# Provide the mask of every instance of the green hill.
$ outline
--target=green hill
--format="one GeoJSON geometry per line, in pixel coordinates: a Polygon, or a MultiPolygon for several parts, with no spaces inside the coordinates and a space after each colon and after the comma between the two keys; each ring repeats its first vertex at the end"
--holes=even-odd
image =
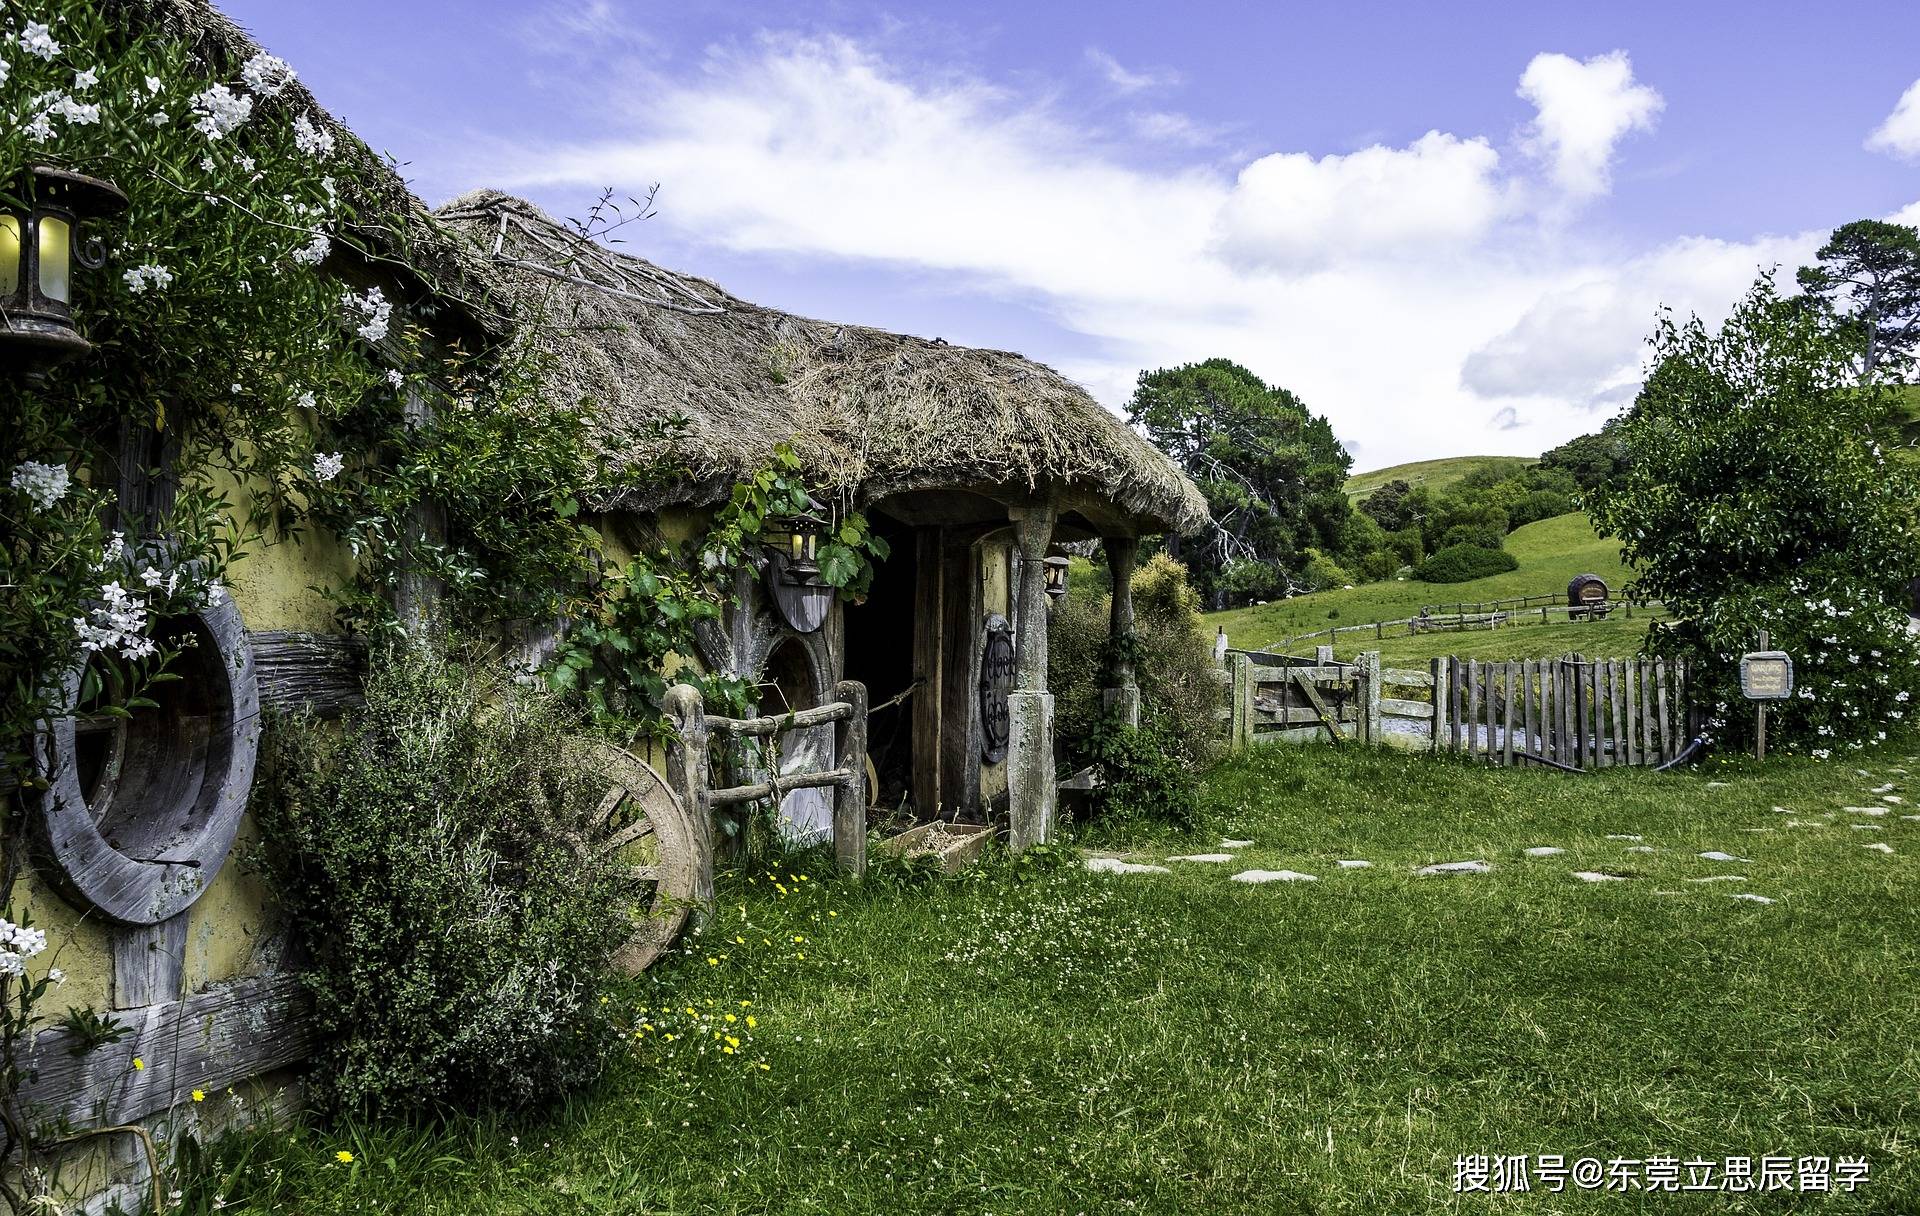
{"type": "MultiPolygon", "coordinates": [[[[1484,601],[1528,595],[1561,594],[1577,573],[1596,573],[1617,591],[1630,577],[1620,560],[1618,544],[1597,537],[1584,513],[1572,513],[1521,527],[1508,536],[1506,548],[1521,562],[1518,570],[1458,584],[1429,584],[1414,580],[1377,582],[1207,615],[1208,626],[1224,627],[1233,647],[1258,650],[1312,630],[1409,618],[1423,606],[1484,601]]],[[[1416,658],[1418,653],[1451,653],[1498,657],[1495,650],[1510,649],[1514,657],[1532,657],[1524,652],[1545,644],[1549,654],[1576,648],[1592,653],[1628,654],[1637,648],[1644,617],[1629,624],[1618,615],[1599,626],[1573,625],[1566,637],[1586,638],[1590,644],[1577,647],[1566,643],[1561,626],[1546,626],[1530,646],[1527,639],[1535,627],[1515,628],[1494,633],[1436,635],[1384,640],[1389,646],[1357,633],[1341,637],[1336,645],[1343,657],[1351,650],[1378,648],[1396,658],[1416,658]]],[[[1310,653],[1311,641],[1289,648],[1310,653]]]]}
{"type": "Polygon", "coordinates": [[[1536,458],[1501,456],[1465,456],[1407,463],[1380,470],[1356,474],[1347,480],[1345,489],[1349,499],[1355,502],[1396,478],[1416,487],[1424,485],[1433,490],[1440,490],[1457,482],[1471,473],[1489,468],[1511,473],[1536,462],[1536,458]]]}

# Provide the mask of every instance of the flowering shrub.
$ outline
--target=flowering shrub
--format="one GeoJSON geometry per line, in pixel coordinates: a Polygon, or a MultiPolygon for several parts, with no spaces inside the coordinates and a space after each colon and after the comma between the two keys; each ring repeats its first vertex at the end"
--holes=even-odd
{"type": "Polygon", "coordinates": [[[578,846],[602,788],[578,796],[592,776],[566,767],[561,738],[576,725],[550,695],[494,673],[406,647],[384,657],[369,679],[366,706],[337,736],[298,721],[277,723],[267,736],[265,781],[254,807],[266,843],[259,856],[310,962],[304,972],[323,1042],[314,1074],[323,1101],[335,1109],[374,1113],[538,1104],[596,1077],[622,1034],[612,1007],[603,1003],[612,953],[627,935],[619,910],[630,898],[620,865],[578,846]]]}
{"type": "MultiPolygon", "coordinates": [[[[51,988],[64,983],[65,977],[58,967],[48,967],[37,977],[29,973],[28,964],[45,951],[49,942],[44,931],[32,927],[29,917],[8,907],[0,918],[0,1160],[13,1160],[16,1152],[34,1146],[25,1116],[13,1100],[25,1075],[24,1051],[44,1020],[37,1008],[51,988]]],[[[0,1196],[14,1212],[28,1210],[10,1172],[0,1176],[0,1196]]]]}
{"type": "Polygon", "coordinates": [[[1651,627],[1650,644],[1658,653],[1691,657],[1712,730],[1730,743],[1742,741],[1752,726],[1738,687],[1737,656],[1757,647],[1760,630],[1795,659],[1797,693],[1774,717],[1769,739],[1825,757],[1836,745],[1861,746],[1905,722],[1920,679],[1920,647],[1907,629],[1906,584],[1920,572],[1920,542],[1911,530],[1920,506],[1920,485],[1909,465],[1889,460],[1870,435],[1889,407],[1886,386],[1858,378],[1854,338],[1828,316],[1778,295],[1770,278],[1762,277],[1715,335],[1695,319],[1680,327],[1664,316],[1653,338],[1654,368],[1637,402],[1616,430],[1631,456],[1628,469],[1591,493],[1590,509],[1601,533],[1621,539],[1625,557],[1638,571],[1633,594],[1664,600],[1674,620],[1651,627]]]}

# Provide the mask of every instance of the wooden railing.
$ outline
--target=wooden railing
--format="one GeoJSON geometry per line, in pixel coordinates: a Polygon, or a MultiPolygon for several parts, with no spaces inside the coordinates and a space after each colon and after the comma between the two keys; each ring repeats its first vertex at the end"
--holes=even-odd
{"type": "Polygon", "coordinates": [[[864,873],[866,862],[866,782],[868,695],[864,683],[844,680],[835,687],[836,701],[783,715],[742,718],[708,715],[700,692],[688,684],[669,689],[664,705],[676,731],[668,750],[668,781],[695,822],[707,850],[711,848],[712,811],[718,807],[767,799],[777,803],[795,789],[834,788],[832,830],[836,862],[849,873],[864,873]],[[835,768],[810,772],[765,774],[763,779],[732,787],[710,788],[710,765],[715,736],[777,739],[786,733],[831,724],[835,726],[835,768]]]}
{"type": "Polygon", "coordinates": [[[1464,603],[1454,606],[1463,610],[1456,613],[1437,613],[1431,610],[1448,606],[1429,606],[1421,615],[1402,619],[1329,626],[1282,639],[1271,646],[1276,652],[1314,644],[1335,645],[1340,635],[1369,634],[1378,639],[1432,632],[1455,632],[1548,624],[1554,620],[1595,620],[1616,609],[1631,620],[1636,610],[1645,614],[1664,607],[1658,600],[1615,600],[1603,605],[1569,606],[1562,597],[1543,597],[1558,601],[1526,608],[1497,608],[1488,603],[1464,603]]]}

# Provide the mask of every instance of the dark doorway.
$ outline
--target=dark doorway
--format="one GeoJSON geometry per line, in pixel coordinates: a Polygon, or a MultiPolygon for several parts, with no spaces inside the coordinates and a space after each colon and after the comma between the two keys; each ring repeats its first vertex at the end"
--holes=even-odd
{"type": "MultiPolygon", "coordinates": [[[[866,684],[870,705],[880,706],[903,692],[912,683],[917,563],[914,529],[875,512],[872,527],[890,546],[890,556],[878,564],[866,602],[845,608],[845,677],[866,684]]],[[[869,723],[869,751],[877,776],[877,804],[884,812],[899,808],[912,789],[912,698],[872,714],[869,723]]]]}

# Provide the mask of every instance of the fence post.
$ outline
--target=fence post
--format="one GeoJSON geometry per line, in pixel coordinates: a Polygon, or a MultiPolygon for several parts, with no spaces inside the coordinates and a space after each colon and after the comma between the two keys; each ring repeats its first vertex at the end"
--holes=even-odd
{"type": "Polygon", "coordinates": [[[1331,665],[1336,661],[1334,657],[1334,647],[1330,645],[1325,645],[1316,647],[1316,664],[1322,666],[1331,665]]]}
{"type": "Polygon", "coordinates": [[[864,874],[867,860],[866,781],[868,694],[864,682],[843,680],[835,688],[835,699],[850,704],[851,714],[837,729],[836,750],[837,763],[851,772],[850,779],[835,790],[832,823],[836,860],[843,871],[856,875],[864,874]]]}
{"type": "Polygon", "coordinates": [[[1252,740],[1253,682],[1251,674],[1252,660],[1245,652],[1235,652],[1230,655],[1232,676],[1230,714],[1230,746],[1236,749],[1248,747],[1252,740]]]}
{"type": "Polygon", "coordinates": [[[1381,744],[1382,716],[1381,706],[1382,690],[1382,665],[1380,652],[1378,650],[1361,654],[1362,694],[1361,728],[1364,741],[1371,745],[1381,744]]]}
{"type": "Polygon", "coordinates": [[[1444,750],[1443,743],[1447,722],[1446,660],[1442,658],[1432,658],[1429,664],[1432,683],[1434,713],[1430,721],[1430,750],[1437,752],[1444,750]]]}
{"type": "Polygon", "coordinates": [[[702,695],[691,685],[679,684],[669,689],[662,704],[675,730],[667,749],[667,779],[692,824],[695,849],[695,900],[705,906],[713,900],[712,816],[707,797],[709,733],[702,695]]]}

